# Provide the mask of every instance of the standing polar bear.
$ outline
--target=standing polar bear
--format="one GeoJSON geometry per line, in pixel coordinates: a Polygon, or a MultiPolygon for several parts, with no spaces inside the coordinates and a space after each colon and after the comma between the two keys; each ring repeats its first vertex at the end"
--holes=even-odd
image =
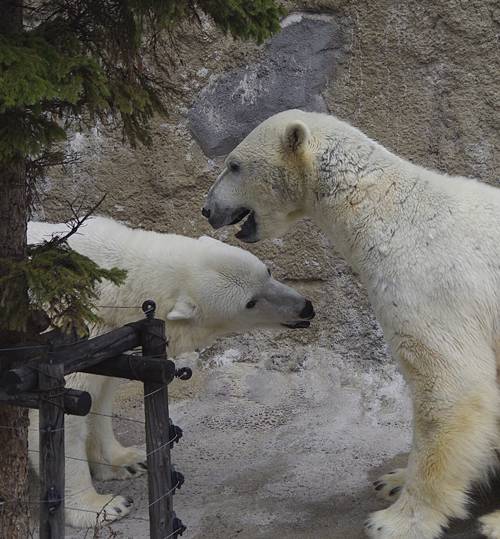
{"type": "MultiPolygon", "coordinates": [[[[465,518],[468,493],[474,483],[486,479],[500,446],[500,191],[474,180],[438,174],[398,158],[353,127],[331,116],[294,110],[280,113],[261,123],[227,158],[225,168],[210,190],[203,212],[214,228],[238,224],[236,237],[248,243],[282,235],[291,224],[307,214],[315,221],[364,282],[379,323],[409,385],[413,401],[413,444],[407,468],[382,477],[376,484],[383,497],[395,502],[389,508],[372,514],[365,525],[368,536],[378,539],[431,539],[439,537],[450,518],[465,518]]],[[[481,532],[491,539],[500,539],[500,510],[480,518],[481,532]]]]}
{"type": "MultiPolygon", "coordinates": [[[[169,357],[213,344],[215,337],[224,334],[258,329],[303,328],[308,326],[315,313],[311,303],[289,287],[274,280],[265,265],[250,253],[208,237],[195,238],[130,229],[108,218],[96,218],[89,221],[68,240],[70,247],[107,269],[114,267],[128,270],[126,280],[119,288],[108,281],[99,288],[100,313],[105,320],[107,329],[131,322],[131,311],[122,307],[137,306],[136,312],[143,316],[140,305],[149,298],[156,302],[156,317],[165,320],[169,357]]],[[[129,512],[132,502],[131,498],[117,495],[99,495],[92,485],[92,479],[127,479],[146,470],[146,456],[144,451],[133,447],[124,448],[114,437],[111,421],[112,406],[119,382],[114,378],[75,372],[66,379],[69,387],[88,391],[92,397],[92,406],[88,421],[79,417],[68,416],[65,424],[66,454],[66,523],[76,527],[89,527],[121,518],[129,512]]],[[[28,227],[28,243],[34,243],[69,232],[67,225],[31,222],[28,227]]],[[[38,447],[38,412],[32,411],[29,444],[35,451],[38,447]]],[[[31,452],[33,466],[38,471],[38,452],[31,452]]]]}

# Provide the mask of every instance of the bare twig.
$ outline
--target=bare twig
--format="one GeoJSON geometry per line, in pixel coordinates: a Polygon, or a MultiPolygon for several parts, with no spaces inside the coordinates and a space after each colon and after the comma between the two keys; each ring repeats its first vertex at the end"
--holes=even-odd
{"type": "Polygon", "coordinates": [[[106,198],[107,194],[103,194],[105,195],[81,218],[78,214],[79,212],[74,210],[73,204],[75,203],[71,203],[70,206],[73,216],[69,221],[68,219],[68,225],[71,226],[71,230],[64,236],[58,238],[59,243],[66,242],[73,235],[74,235],[83,224],[100,206],[106,198]]]}

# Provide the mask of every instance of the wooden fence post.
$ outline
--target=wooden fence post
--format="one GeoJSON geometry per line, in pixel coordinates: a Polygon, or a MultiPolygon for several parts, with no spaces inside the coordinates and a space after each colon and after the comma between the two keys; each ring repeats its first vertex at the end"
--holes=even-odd
{"type": "Polygon", "coordinates": [[[60,363],[46,363],[38,365],[40,398],[39,402],[40,464],[40,497],[42,501],[40,511],[40,539],[64,539],[65,534],[64,503],[65,486],[64,431],[64,366],[60,363]]]}
{"type": "Polygon", "coordinates": [[[131,324],[85,342],[73,343],[70,351],[49,344],[48,352],[37,350],[29,365],[25,365],[15,356],[10,358],[17,367],[4,372],[0,380],[0,402],[39,409],[40,515],[40,539],[65,539],[64,501],[65,491],[64,412],[86,416],[91,404],[90,394],[84,392],[65,388],[64,375],[74,372],[95,372],[103,375],[148,380],[144,382],[147,448],[150,531],[151,539],[177,538],[186,528],[173,512],[172,499],[173,491],[185,481],[181,474],[173,471],[171,464],[170,451],[174,441],[182,437],[182,430],[170,423],[168,404],[168,385],[175,376],[185,381],[190,378],[191,372],[189,368],[176,370],[173,362],[167,360],[166,347],[165,321],[154,319],[155,302],[147,301],[142,307],[148,318],[142,322],[131,324]],[[133,349],[142,344],[143,357],[119,355],[128,350],[133,349]]]}
{"type": "MultiPolygon", "coordinates": [[[[160,383],[144,382],[145,404],[146,434],[146,447],[147,451],[150,529],[150,539],[163,539],[173,534],[172,477],[170,451],[170,427],[168,405],[168,386],[160,383]]],[[[166,344],[165,321],[154,319],[148,314],[148,319],[144,321],[141,327],[142,349],[143,356],[153,356],[157,358],[166,358],[166,344]]]]}

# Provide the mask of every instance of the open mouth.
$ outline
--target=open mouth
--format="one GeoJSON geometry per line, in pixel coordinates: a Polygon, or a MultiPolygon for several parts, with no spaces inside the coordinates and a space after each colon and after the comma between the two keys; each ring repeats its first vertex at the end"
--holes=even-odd
{"type": "Polygon", "coordinates": [[[283,323],[281,324],[284,326],[293,329],[302,328],[306,328],[310,327],[310,323],[311,322],[303,320],[305,321],[301,321],[294,323],[289,324],[283,323]]]}
{"type": "MultiPolygon", "coordinates": [[[[228,224],[230,225],[236,225],[252,212],[247,208],[243,208],[236,211],[240,211],[239,212],[235,218],[228,224]]],[[[239,228],[241,229],[241,225],[239,228]]]]}
{"type": "Polygon", "coordinates": [[[245,208],[238,215],[230,224],[235,226],[235,230],[236,232],[235,237],[240,240],[251,243],[258,241],[257,232],[257,224],[255,218],[255,213],[249,209],[245,208]]]}
{"type": "Polygon", "coordinates": [[[282,323],[283,326],[293,329],[300,328],[307,328],[310,326],[310,322],[315,316],[315,312],[312,302],[306,299],[305,305],[302,311],[299,316],[302,320],[295,322],[286,323],[282,323]]]}

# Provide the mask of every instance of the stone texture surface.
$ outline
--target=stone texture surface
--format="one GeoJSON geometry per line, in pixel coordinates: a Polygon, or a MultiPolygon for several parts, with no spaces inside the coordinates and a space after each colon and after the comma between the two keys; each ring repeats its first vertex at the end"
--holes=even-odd
{"type": "MultiPolygon", "coordinates": [[[[472,176],[496,186],[500,180],[500,36],[500,5],[490,0],[445,0],[413,2],[409,0],[312,0],[287,4],[294,11],[283,23],[283,32],[262,46],[237,42],[216,32],[207,19],[198,28],[184,28],[178,39],[178,64],[170,70],[173,83],[182,92],[164,96],[171,112],[169,119],[153,121],[153,150],[127,148],[103,126],[87,134],[74,134],[68,146],[81,157],[77,163],[50,174],[41,192],[35,216],[48,220],[64,220],[70,215],[69,204],[91,206],[106,193],[100,212],[134,226],[195,236],[207,234],[237,245],[231,230],[212,231],[200,214],[205,196],[219,172],[224,155],[258,123],[272,113],[291,107],[328,111],[348,121],[391,150],[412,161],[451,174],[472,176]]],[[[297,224],[286,237],[251,246],[239,244],[264,260],[276,276],[312,300],[319,314],[309,330],[229,336],[196,357],[178,360],[191,362],[198,372],[190,382],[174,385],[172,414],[186,434],[173,458],[188,480],[174,500],[177,513],[188,526],[187,538],[362,538],[362,522],[367,513],[384,506],[373,498],[370,482],[392,466],[402,464],[410,442],[410,404],[400,375],[395,367],[370,308],[363,287],[310,220],[297,224]]],[[[147,538],[147,522],[127,518],[112,528],[118,537],[147,538]]],[[[141,479],[130,485],[112,485],[133,492],[139,507],[135,515],[145,518],[145,482],[141,479]]],[[[456,524],[445,537],[476,538],[473,521],[456,524]]],[[[121,435],[130,443],[143,444],[140,427],[120,426],[121,435]]],[[[123,399],[135,394],[135,386],[123,385],[123,399]]]]}
{"type": "Polygon", "coordinates": [[[257,125],[273,114],[293,108],[319,112],[329,112],[323,94],[329,79],[333,77],[342,53],[342,41],[335,17],[320,15],[297,15],[288,18],[281,32],[265,44],[261,60],[252,64],[227,70],[224,74],[203,88],[191,106],[188,114],[190,130],[206,155],[210,157],[225,156],[257,125]]]}

